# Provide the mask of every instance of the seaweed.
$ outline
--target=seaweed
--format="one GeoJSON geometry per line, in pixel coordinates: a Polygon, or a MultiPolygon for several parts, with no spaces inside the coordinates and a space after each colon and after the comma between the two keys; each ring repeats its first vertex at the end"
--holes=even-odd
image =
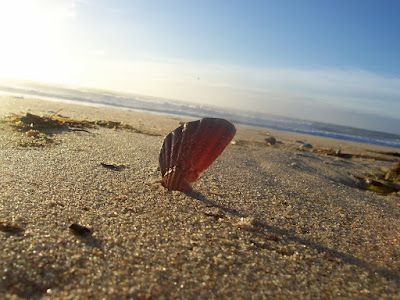
{"type": "Polygon", "coordinates": [[[353,176],[358,180],[357,184],[360,188],[378,193],[384,195],[397,195],[400,191],[400,161],[394,167],[386,171],[376,171],[363,177],[361,176],[353,176]]]}
{"type": "Polygon", "coordinates": [[[69,129],[67,130],[78,129],[91,128],[102,127],[116,129],[121,129],[128,130],[143,134],[159,136],[161,134],[146,131],[139,129],[127,124],[123,124],[122,122],[114,121],[108,121],[100,120],[96,121],[80,120],[76,120],[63,117],[57,114],[57,112],[51,116],[39,116],[34,114],[28,113],[24,116],[18,115],[13,115],[10,119],[10,124],[15,127],[19,130],[24,131],[33,130],[31,129],[37,130],[41,132],[50,129],[69,129]]]}
{"type": "Polygon", "coordinates": [[[133,126],[116,121],[108,121],[100,120],[96,121],[80,120],[71,119],[58,115],[59,111],[49,116],[41,116],[30,113],[26,113],[26,115],[13,115],[8,119],[8,124],[20,132],[25,133],[25,137],[18,141],[18,146],[23,147],[41,147],[56,143],[55,139],[51,137],[54,133],[58,133],[61,131],[73,131],[71,132],[79,131],[91,133],[90,129],[94,129],[100,127],[121,130],[126,130],[141,134],[153,136],[160,136],[161,134],[133,127],[133,126]]]}
{"type": "Polygon", "coordinates": [[[126,165],[121,165],[109,164],[101,162],[100,164],[105,168],[113,170],[120,171],[127,167],[126,165]]]}
{"type": "Polygon", "coordinates": [[[369,152],[381,154],[390,156],[399,157],[400,157],[400,153],[398,152],[392,152],[378,151],[368,150],[369,152]]]}

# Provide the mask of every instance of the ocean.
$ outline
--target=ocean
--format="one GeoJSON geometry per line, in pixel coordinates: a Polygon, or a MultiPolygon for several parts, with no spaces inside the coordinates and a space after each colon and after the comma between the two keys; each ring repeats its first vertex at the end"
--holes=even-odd
{"type": "Polygon", "coordinates": [[[261,128],[289,132],[356,142],[377,145],[400,148],[400,135],[319,122],[303,120],[261,113],[249,112],[245,112],[231,109],[213,108],[165,99],[153,97],[109,92],[100,90],[67,88],[58,86],[27,83],[14,83],[10,84],[0,84],[0,92],[16,96],[27,97],[32,97],[55,101],[61,101],[87,105],[109,107],[119,109],[136,111],[180,117],[190,119],[197,119],[205,117],[215,117],[226,118],[234,123],[261,128]]]}

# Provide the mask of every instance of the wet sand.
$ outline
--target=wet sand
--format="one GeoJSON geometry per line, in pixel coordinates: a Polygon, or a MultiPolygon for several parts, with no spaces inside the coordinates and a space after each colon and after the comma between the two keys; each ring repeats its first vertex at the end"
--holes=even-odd
{"type": "Polygon", "coordinates": [[[230,145],[193,186],[195,191],[192,195],[169,191],[161,186],[158,168],[158,155],[165,135],[177,127],[182,119],[110,109],[0,96],[0,116],[3,120],[11,113],[58,114],[76,119],[121,121],[138,129],[143,133],[117,129],[98,128],[81,131],[53,130],[49,143],[41,147],[31,147],[25,141],[34,138],[17,131],[5,121],[0,123],[0,277],[0,298],[98,299],[179,298],[185,299],[356,298],[400,299],[400,199],[398,195],[384,196],[359,189],[353,176],[393,167],[395,163],[361,158],[346,159],[298,149],[302,143],[309,143],[319,149],[340,149],[344,152],[369,154],[373,151],[400,151],[389,148],[238,126],[234,144],[230,145]],[[90,228],[91,233],[81,235],[68,228],[74,223],[90,228]],[[265,145],[264,138],[274,136],[278,142],[272,146],[265,145]],[[117,170],[104,167],[102,163],[120,166],[117,170]]]}

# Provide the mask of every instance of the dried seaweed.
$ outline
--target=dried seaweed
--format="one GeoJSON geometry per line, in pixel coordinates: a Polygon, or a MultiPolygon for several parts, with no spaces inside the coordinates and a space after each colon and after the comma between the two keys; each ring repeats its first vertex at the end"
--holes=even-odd
{"type": "Polygon", "coordinates": [[[400,153],[398,152],[389,152],[381,151],[377,151],[367,150],[370,152],[380,154],[391,156],[400,157],[400,153]]]}
{"type": "Polygon", "coordinates": [[[124,130],[132,131],[137,133],[154,136],[160,136],[160,134],[142,129],[139,129],[127,124],[116,121],[104,121],[102,120],[98,121],[76,120],[63,117],[57,114],[58,112],[50,116],[39,116],[34,114],[28,113],[24,116],[20,115],[12,115],[8,121],[9,125],[13,127],[20,132],[25,133],[25,137],[23,137],[16,143],[20,147],[41,147],[56,143],[55,139],[51,137],[54,133],[58,133],[61,131],[81,131],[90,133],[89,129],[94,129],[100,127],[124,130]]]}
{"type": "Polygon", "coordinates": [[[354,176],[358,180],[357,184],[360,188],[378,193],[384,195],[394,195],[399,193],[400,189],[400,161],[394,167],[386,171],[376,171],[371,174],[366,175],[365,177],[359,176],[354,176]]]}
{"type": "Polygon", "coordinates": [[[55,114],[51,116],[39,116],[28,112],[25,116],[17,115],[13,115],[10,119],[10,124],[18,129],[22,131],[35,130],[42,131],[48,129],[75,129],[103,127],[108,128],[119,129],[123,129],[133,131],[139,133],[150,135],[160,135],[160,134],[147,131],[133,127],[133,126],[116,121],[106,121],[100,120],[96,121],[80,120],[76,120],[63,117],[59,115],[55,114]]]}
{"type": "Polygon", "coordinates": [[[105,168],[107,168],[113,170],[120,171],[127,167],[126,165],[122,165],[108,164],[101,162],[100,164],[105,168]]]}

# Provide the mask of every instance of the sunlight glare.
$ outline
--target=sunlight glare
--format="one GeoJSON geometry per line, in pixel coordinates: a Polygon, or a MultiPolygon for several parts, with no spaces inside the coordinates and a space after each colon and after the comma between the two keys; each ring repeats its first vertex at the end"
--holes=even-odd
{"type": "Polygon", "coordinates": [[[0,4],[0,36],[2,39],[2,46],[0,49],[0,76],[14,78],[18,78],[36,80],[53,81],[62,79],[64,73],[68,68],[65,58],[66,53],[64,49],[65,41],[60,40],[61,32],[65,32],[67,21],[75,16],[74,9],[74,2],[70,1],[49,1],[45,0],[37,1],[21,0],[23,1],[2,1],[0,4]]]}

